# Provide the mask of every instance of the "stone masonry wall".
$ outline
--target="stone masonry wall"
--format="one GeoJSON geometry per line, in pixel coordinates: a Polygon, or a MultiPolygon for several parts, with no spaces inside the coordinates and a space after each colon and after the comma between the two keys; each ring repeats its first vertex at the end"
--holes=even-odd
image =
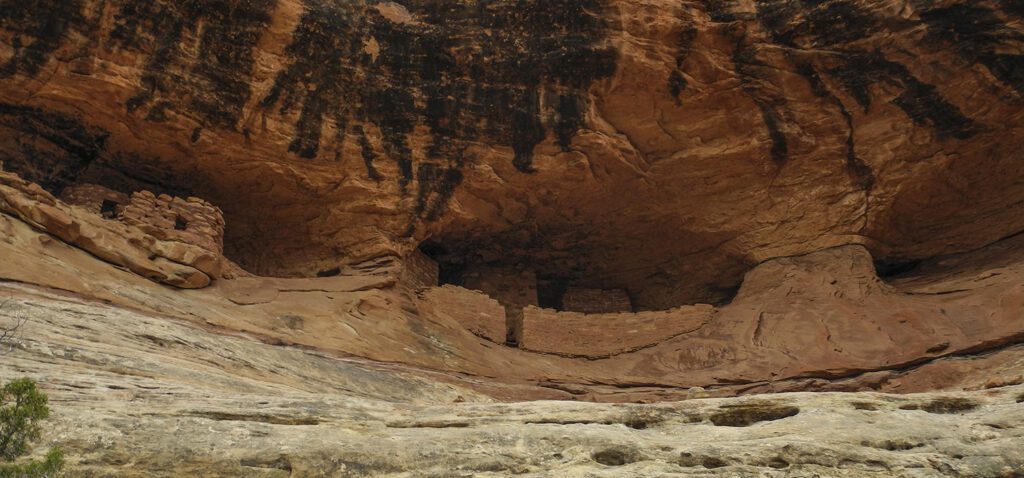
{"type": "Polygon", "coordinates": [[[108,219],[117,219],[127,224],[137,227],[160,240],[181,242],[197,246],[219,255],[223,254],[223,241],[225,226],[222,210],[199,198],[191,197],[184,199],[163,194],[158,196],[148,191],[135,192],[129,195],[95,184],[76,184],[67,186],[61,194],[61,199],[69,204],[85,208],[108,219]]]}
{"type": "Polygon", "coordinates": [[[85,208],[94,213],[102,215],[109,219],[115,219],[118,214],[129,201],[129,195],[95,184],[77,184],[65,187],[61,194],[61,200],[68,204],[85,208]]]}
{"type": "Polygon", "coordinates": [[[437,286],[439,282],[439,267],[437,263],[421,251],[416,250],[406,257],[403,262],[403,266],[400,278],[401,282],[412,289],[419,290],[431,287],[437,286]]]}
{"type": "Polygon", "coordinates": [[[509,268],[500,268],[484,266],[474,266],[466,269],[463,274],[463,285],[467,288],[482,291],[505,306],[509,344],[518,344],[520,340],[522,327],[522,311],[524,307],[538,306],[537,283],[536,275],[533,271],[509,268]]]}
{"type": "Polygon", "coordinates": [[[598,289],[572,288],[566,290],[562,300],[563,310],[584,313],[604,313],[627,312],[633,311],[629,294],[623,289],[614,289],[608,290],[598,289]]]}
{"type": "Polygon", "coordinates": [[[435,319],[447,318],[456,322],[472,333],[495,343],[504,344],[507,337],[505,309],[500,303],[483,293],[451,285],[425,289],[418,297],[418,306],[424,317],[435,319]]]}
{"type": "Polygon", "coordinates": [[[192,197],[183,199],[162,194],[157,196],[147,190],[133,193],[128,204],[124,208],[119,217],[125,223],[133,225],[162,240],[173,240],[195,245],[219,254],[223,253],[223,240],[225,223],[220,209],[201,199],[192,197]]]}

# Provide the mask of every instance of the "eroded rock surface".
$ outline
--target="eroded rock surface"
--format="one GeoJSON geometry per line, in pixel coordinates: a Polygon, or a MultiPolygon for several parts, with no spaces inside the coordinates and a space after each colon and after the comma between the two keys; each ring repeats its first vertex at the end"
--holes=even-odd
{"type": "Polygon", "coordinates": [[[5,166],[57,193],[70,184],[91,182],[124,191],[201,197],[223,209],[229,223],[225,246],[228,256],[255,274],[308,277],[382,256],[404,255],[426,238],[439,259],[453,267],[490,263],[529,267],[543,279],[582,288],[627,290],[637,309],[660,310],[698,301],[726,301],[752,264],[850,243],[863,244],[880,260],[901,261],[970,250],[1024,229],[1021,148],[1021,10],[1011,1],[755,1],[599,0],[496,2],[262,0],[242,3],[219,0],[191,1],[21,2],[0,13],[0,138],[5,166]]]}
{"type": "MultiPolygon", "coordinates": [[[[971,253],[929,261],[887,283],[878,277],[869,252],[861,246],[840,246],[801,256],[769,260],[750,271],[735,299],[725,306],[697,305],[656,312],[590,314],[526,307],[518,319],[508,306],[480,292],[453,286],[426,288],[409,277],[432,276],[430,267],[408,268],[386,261],[338,270],[331,277],[309,278],[224,277],[203,290],[185,291],[162,287],[133,272],[111,268],[118,257],[88,254],[90,242],[59,241],[66,228],[0,215],[5,237],[0,246],[6,260],[0,264],[0,275],[7,280],[44,286],[225,331],[242,331],[270,344],[299,345],[339,355],[349,355],[447,373],[455,377],[488,377],[473,384],[499,398],[568,398],[608,401],[686,397],[689,387],[702,387],[716,395],[783,390],[886,390],[891,381],[925,368],[936,371],[891,386],[925,391],[956,360],[995,366],[988,355],[1013,348],[1024,340],[1020,313],[1024,306],[1024,236],[1016,236],[971,253]],[[502,345],[517,333],[520,349],[502,345]]],[[[29,196],[11,195],[22,200],[29,219],[50,210],[76,210],[52,198],[36,203],[29,196]]],[[[983,385],[990,377],[971,376],[970,365],[961,373],[945,377],[933,388],[946,388],[965,378],[983,385]]],[[[130,227],[83,211],[81,227],[130,227]]]]}
{"type": "Polygon", "coordinates": [[[777,0],[537,0],[476,2],[421,0],[151,0],[28,0],[0,9],[0,320],[29,319],[9,355],[0,356],[0,379],[28,374],[52,396],[56,419],[44,440],[65,447],[73,471],[84,476],[506,476],[1022,476],[1024,440],[1024,143],[1024,11],[1016,0],[777,0]]]}
{"type": "Polygon", "coordinates": [[[75,476],[428,476],[435,474],[463,476],[706,476],[993,477],[1014,476],[1024,469],[1024,410],[1022,385],[971,392],[947,392],[910,395],[807,393],[725,399],[697,399],[677,403],[615,405],[566,402],[497,403],[461,384],[448,384],[428,375],[359,360],[333,358],[319,353],[263,344],[242,336],[213,333],[163,318],[33,288],[5,285],[2,292],[13,298],[3,310],[0,321],[16,315],[28,318],[28,325],[14,351],[0,362],[0,376],[27,375],[39,381],[50,396],[54,412],[43,441],[63,446],[75,476]]]}

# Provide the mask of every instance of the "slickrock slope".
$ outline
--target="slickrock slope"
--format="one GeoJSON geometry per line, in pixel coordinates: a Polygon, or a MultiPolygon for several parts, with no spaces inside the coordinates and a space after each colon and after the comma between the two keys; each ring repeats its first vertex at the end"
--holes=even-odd
{"type": "Polygon", "coordinates": [[[421,0],[27,0],[0,4],[0,325],[28,319],[10,354],[0,356],[0,380],[27,374],[52,396],[56,418],[44,441],[65,447],[73,473],[84,476],[721,476],[1024,476],[1024,8],[1018,0],[499,0],[486,2],[421,0]]]}
{"type": "MultiPolygon", "coordinates": [[[[634,477],[661,476],[1016,477],[1024,470],[1024,385],[975,392],[952,392],[909,395],[808,393],[729,399],[700,399],[670,404],[608,405],[567,402],[497,403],[467,388],[429,380],[408,371],[357,360],[343,360],[308,351],[262,344],[245,337],[213,334],[160,317],[23,286],[4,286],[3,294],[16,296],[3,313],[27,317],[30,324],[14,352],[0,361],[0,375],[27,375],[40,381],[48,391],[55,414],[44,438],[65,448],[73,476],[259,476],[272,477],[457,476],[634,477]]],[[[1016,371],[1024,370],[1024,351],[1017,351],[1016,371]]]]}

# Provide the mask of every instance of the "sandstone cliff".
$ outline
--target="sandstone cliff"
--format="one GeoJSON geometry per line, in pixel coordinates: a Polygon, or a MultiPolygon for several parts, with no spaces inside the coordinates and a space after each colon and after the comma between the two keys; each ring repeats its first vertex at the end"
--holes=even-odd
{"type": "Polygon", "coordinates": [[[0,358],[0,378],[30,374],[53,396],[57,423],[45,439],[66,447],[72,467],[84,476],[220,475],[261,476],[471,475],[624,476],[736,474],[740,476],[1022,476],[1024,387],[1024,5],[1015,0],[500,0],[484,2],[420,0],[28,0],[0,4],[0,300],[0,320],[30,319],[12,354],[0,358]]]}
{"type": "Polygon", "coordinates": [[[254,273],[300,277],[386,255],[403,255],[428,237],[443,262],[526,265],[546,279],[591,287],[627,289],[643,309],[663,309],[694,301],[726,299],[749,267],[765,260],[849,243],[865,244],[878,259],[904,261],[975,248],[1024,229],[1021,201],[1021,8],[1014,1],[721,1],[606,0],[462,2],[196,1],[23,1],[0,13],[0,59],[3,63],[0,115],[5,167],[55,192],[72,183],[91,182],[129,193],[138,190],[205,198],[224,210],[227,220],[226,255],[254,273]]]}

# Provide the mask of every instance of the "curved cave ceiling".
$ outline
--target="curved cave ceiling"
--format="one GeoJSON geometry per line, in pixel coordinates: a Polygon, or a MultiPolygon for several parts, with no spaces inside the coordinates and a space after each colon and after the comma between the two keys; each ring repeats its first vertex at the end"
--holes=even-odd
{"type": "Polygon", "coordinates": [[[867,245],[881,261],[901,262],[978,247],[1024,229],[1024,162],[1019,160],[1024,133],[1021,9],[1011,1],[871,2],[797,0],[656,2],[629,12],[600,0],[354,2],[301,0],[173,2],[169,1],[56,2],[40,0],[4,10],[0,20],[20,46],[3,58],[3,76],[21,75],[34,88],[0,93],[0,112],[5,166],[56,191],[69,182],[96,182],[117,189],[200,196],[222,207],[228,220],[226,254],[253,273],[301,277],[380,256],[407,254],[419,245],[450,270],[476,263],[530,269],[550,283],[628,290],[638,308],[663,308],[690,302],[726,300],[751,264],[851,242],[867,245]],[[120,69],[128,82],[103,72],[120,69]]]}

